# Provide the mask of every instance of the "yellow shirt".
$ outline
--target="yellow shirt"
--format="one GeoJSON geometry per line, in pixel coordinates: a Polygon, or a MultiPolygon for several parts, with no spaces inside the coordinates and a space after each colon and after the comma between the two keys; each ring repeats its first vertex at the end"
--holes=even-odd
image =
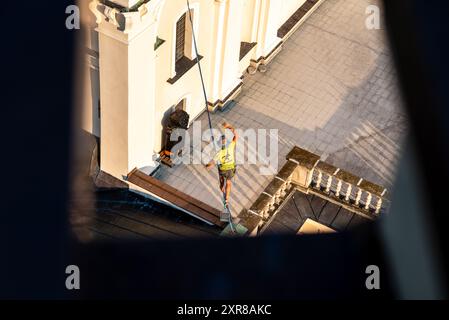
{"type": "Polygon", "coordinates": [[[219,166],[219,169],[222,171],[231,170],[235,168],[235,150],[236,142],[232,141],[228,146],[227,148],[221,150],[215,155],[214,160],[219,166]]]}

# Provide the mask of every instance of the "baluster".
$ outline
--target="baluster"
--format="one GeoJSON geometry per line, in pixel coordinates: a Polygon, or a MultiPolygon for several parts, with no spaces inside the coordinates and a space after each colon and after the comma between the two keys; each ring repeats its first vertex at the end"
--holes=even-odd
{"type": "Polygon", "coordinates": [[[287,194],[287,192],[285,190],[284,188],[280,194],[280,198],[284,198],[287,194]]]}
{"type": "Polygon", "coordinates": [[[372,194],[370,193],[368,193],[365,206],[365,209],[368,210],[370,206],[372,199],[372,194]]]}
{"type": "Polygon", "coordinates": [[[342,186],[342,182],[339,178],[338,180],[336,190],[336,197],[339,197],[340,195],[341,190],[342,186]]]}
{"type": "Polygon", "coordinates": [[[330,191],[330,190],[332,182],[333,177],[330,175],[328,175],[328,178],[326,188],[325,190],[328,194],[330,191]]]}
{"type": "Polygon", "coordinates": [[[321,184],[323,175],[321,171],[318,170],[318,175],[316,183],[316,187],[320,190],[321,188],[321,184]]]}
{"type": "Polygon", "coordinates": [[[275,197],[275,203],[278,204],[281,202],[282,191],[282,187],[276,192],[275,197]]]}
{"type": "Polygon", "coordinates": [[[376,214],[379,214],[382,206],[382,198],[379,197],[376,205],[376,214]]]}
{"type": "Polygon", "coordinates": [[[265,192],[262,193],[270,197],[270,199],[267,204],[265,208],[265,209],[267,212],[268,213],[273,210],[274,210],[275,198],[275,196],[273,196],[265,192]]]}
{"type": "MultiPolygon", "coordinates": [[[[264,218],[267,219],[270,217],[270,213],[269,215],[270,211],[270,208],[266,208],[264,211],[264,218]]],[[[274,210],[274,207],[273,208],[274,210]]]]}
{"type": "Polygon", "coordinates": [[[348,183],[347,192],[346,191],[345,201],[349,201],[352,190],[352,185],[348,183]]]}
{"type": "Polygon", "coordinates": [[[359,188],[357,192],[356,198],[355,201],[355,205],[357,205],[358,206],[360,202],[362,195],[362,189],[359,188]]]}

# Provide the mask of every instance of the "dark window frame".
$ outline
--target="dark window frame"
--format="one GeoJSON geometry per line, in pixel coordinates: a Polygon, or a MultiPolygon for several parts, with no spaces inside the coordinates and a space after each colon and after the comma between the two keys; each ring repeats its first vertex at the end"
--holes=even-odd
{"type": "Polygon", "coordinates": [[[185,12],[178,20],[176,23],[175,46],[174,58],[175,62],[175,76],[167,80],[168,83],[173,84],[178,80],[194,66],[196,65],[197,61],[200,61],[203,57],[199,54],[197,58],[191,59],[186,55],[187,35],[187,23],[189,23],[188,12],[185,12]]]}
{"type": "Polygon", "coordinates": [[[187,13],[184,13],[177,22],[176,24],[176,28],[175,59],[175,69],[177,73],[178,71],[178,62],[185,57],[186,34],[186,25],[185,27],[186,21],[187,13]]]}

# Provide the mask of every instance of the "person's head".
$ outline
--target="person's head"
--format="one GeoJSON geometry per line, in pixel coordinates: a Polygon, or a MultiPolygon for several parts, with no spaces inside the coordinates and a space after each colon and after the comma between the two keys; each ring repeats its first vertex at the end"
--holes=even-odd
{"type": "Polygon", "coordinates": [[[226,147],[226,136],[224,133],[221,137],[221,141],[222,149],[225,149],[226,147]]]}

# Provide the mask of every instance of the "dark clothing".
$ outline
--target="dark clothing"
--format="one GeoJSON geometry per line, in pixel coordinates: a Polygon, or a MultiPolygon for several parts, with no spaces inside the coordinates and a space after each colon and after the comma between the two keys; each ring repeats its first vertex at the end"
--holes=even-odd
{"type": "Polygon", "coordinates": [[[228,170],[219,170],[219,173],[220,177],[227,178],[225,179],[231,180],[234,176],[236,172],[236,168],[228,170]]]}

